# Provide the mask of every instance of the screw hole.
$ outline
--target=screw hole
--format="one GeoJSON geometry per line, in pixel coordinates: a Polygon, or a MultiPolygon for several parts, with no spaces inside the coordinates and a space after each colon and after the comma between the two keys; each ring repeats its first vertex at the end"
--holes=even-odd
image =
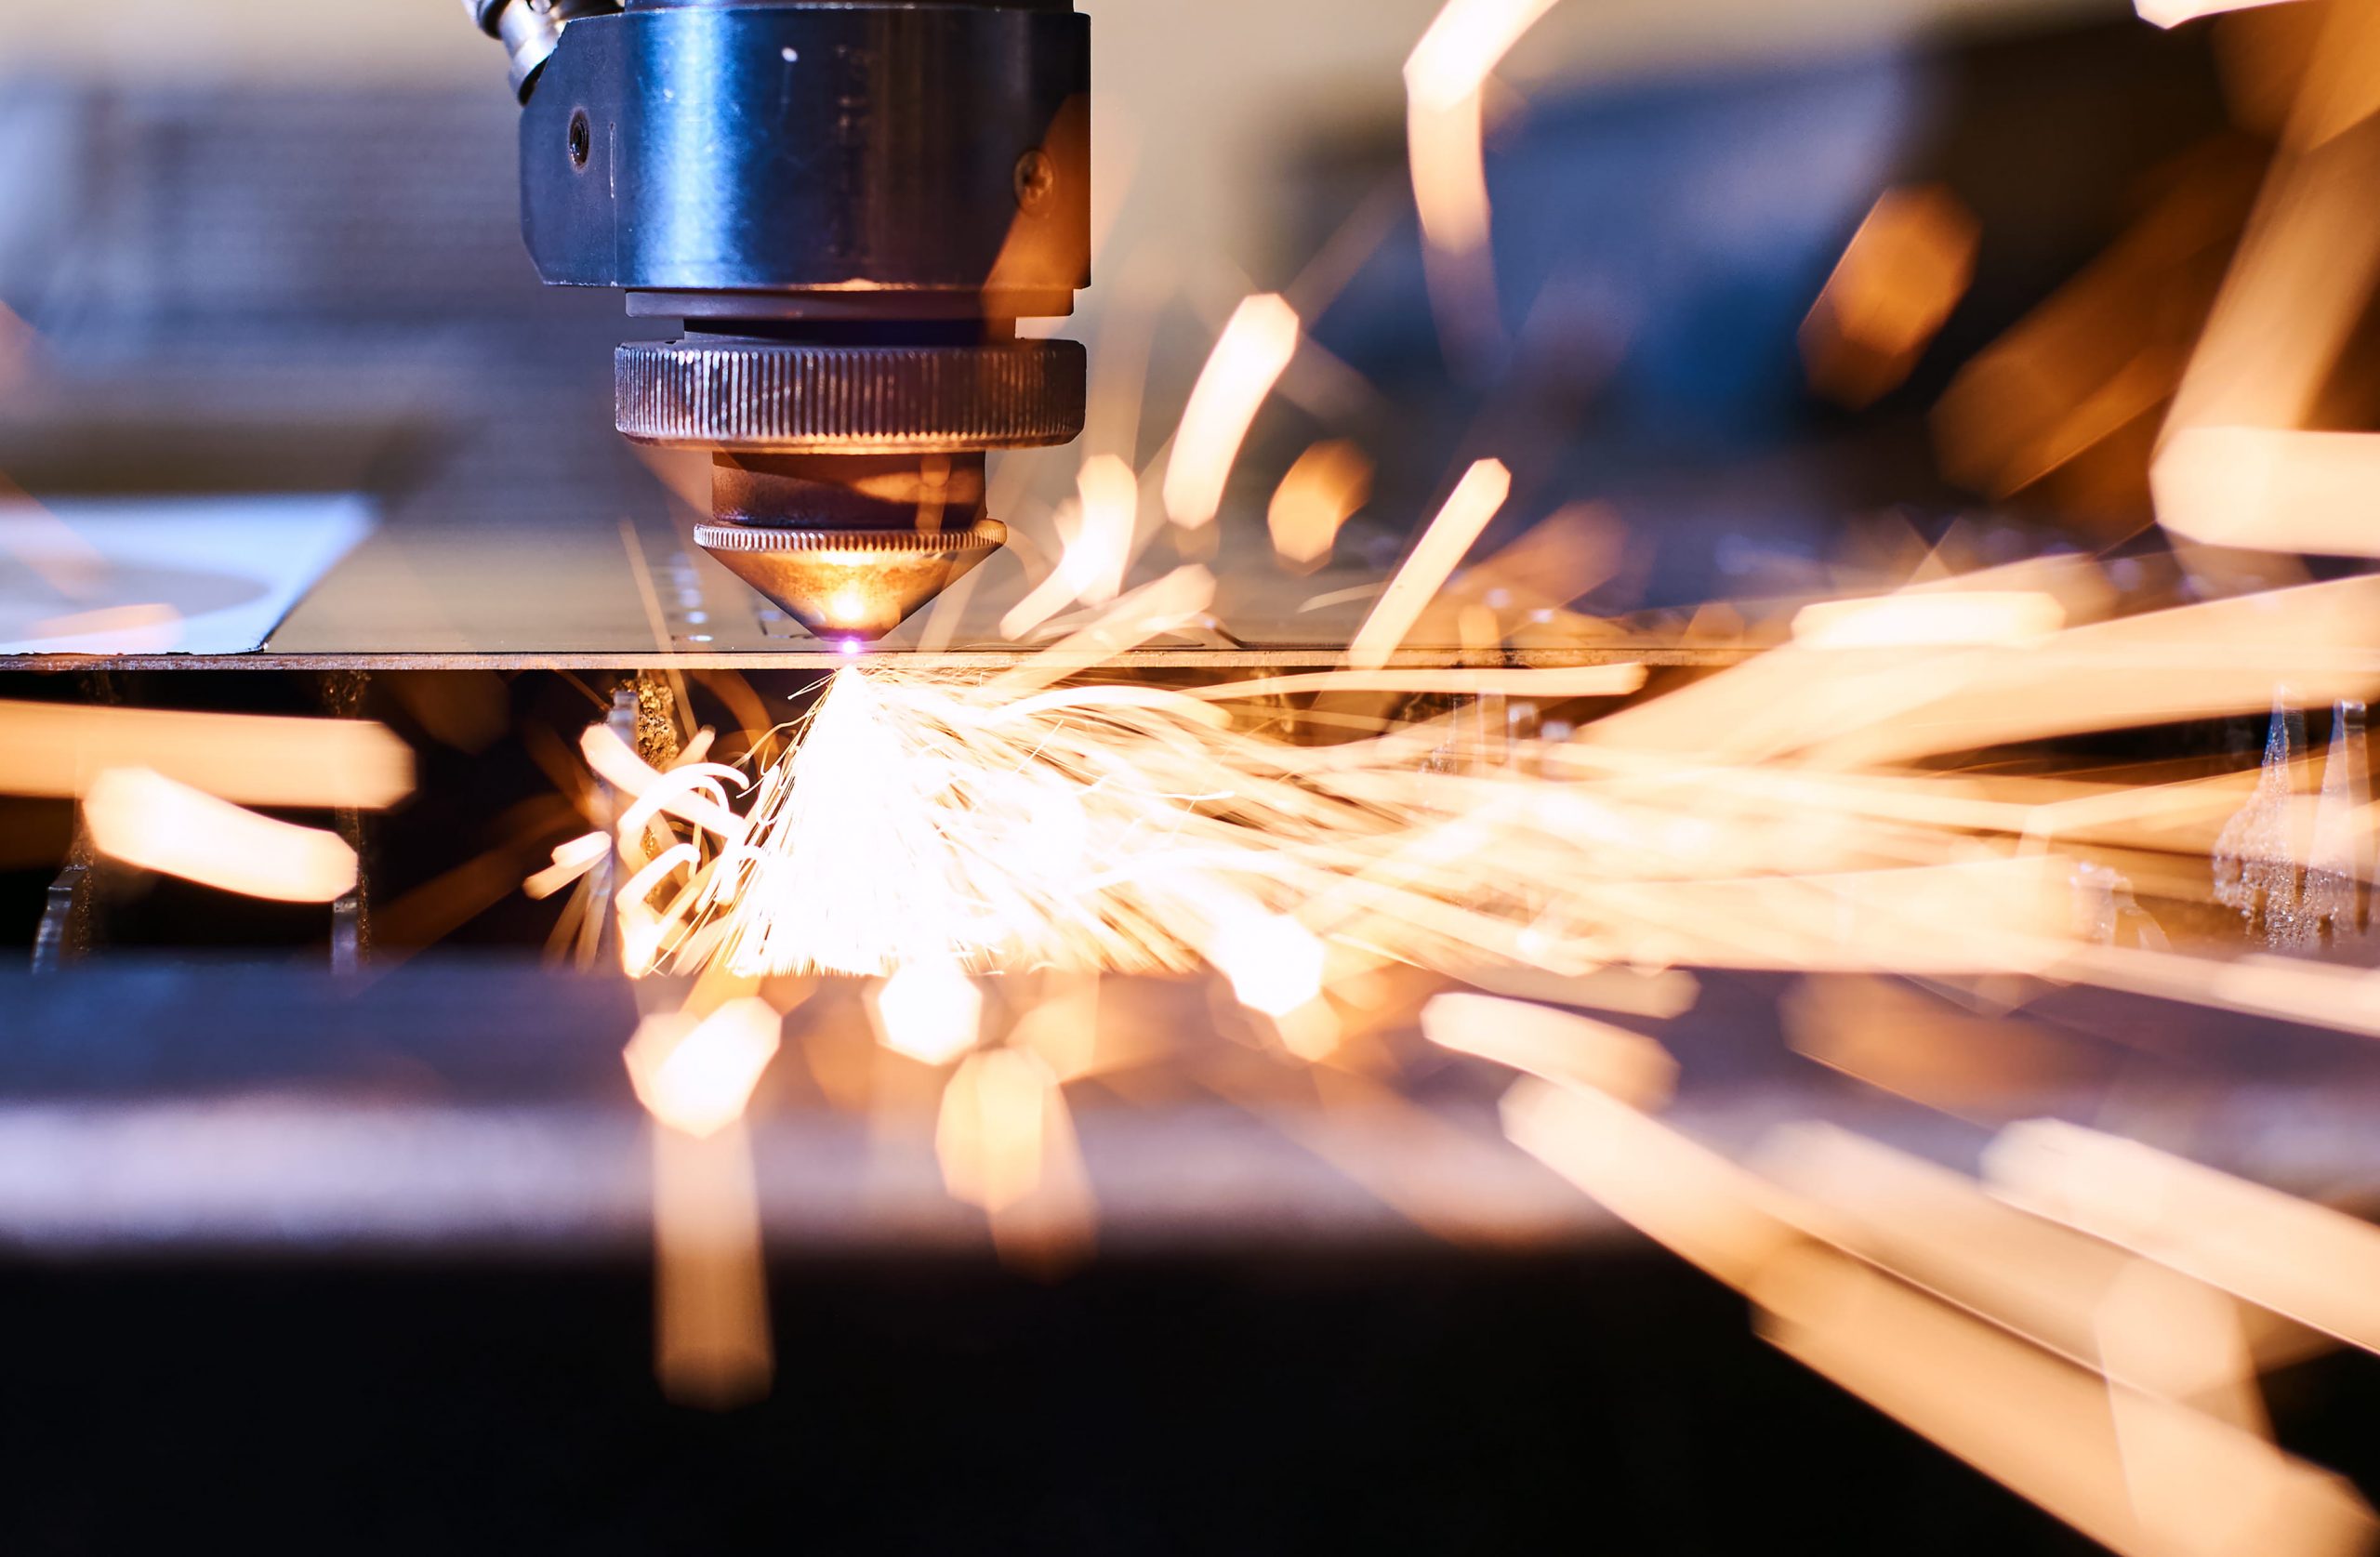
{"type": "Polygon", "coordinates": [[[584,169],[588,163],[591,147],[591,129],[587,113],[583,110],[574,113],[568,128],[568,148],[574,168],[584,169]]]}
{"type": "Polygon", "coordinates": [[[1014,170],[1014,191],[1019,207],[1027,212],[1036,211],[1048,203],[1059,181],[1056,164],[1045,152],[1036,149],[1027,152],[1019,160],[1014,170]]]}

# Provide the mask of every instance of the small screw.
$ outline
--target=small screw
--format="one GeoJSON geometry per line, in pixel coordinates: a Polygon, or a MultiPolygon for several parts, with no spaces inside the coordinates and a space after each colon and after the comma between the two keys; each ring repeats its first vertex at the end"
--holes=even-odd
{"type": "Polygon", "coordinates": [[[1045,152],[1038,148],[1027,152],[1019,159],[1014,171],[1014,191],[1019,207],[1027,212],[1037,211],[1048,203],[1058,183],[1058,174],[1055,163],[1045,152]]]}
{"type": "Polygon", "coordinates": [[[591,131],[587,113],[582,110],[574,113],[568,128],[568,148],[574,168],[584,169],[588,164],[591,146],[591,131]]]}

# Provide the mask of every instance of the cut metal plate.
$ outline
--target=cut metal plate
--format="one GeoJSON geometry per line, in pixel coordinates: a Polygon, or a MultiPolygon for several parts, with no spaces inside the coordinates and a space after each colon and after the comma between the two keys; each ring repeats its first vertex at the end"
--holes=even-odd
{"type": "MultiPolygon", "coordinates": [[[[852,657],[807,633],[694,546],[690,528],[622,520],[615,526],[396,524],[384,526],[321,579],[256,653],[227,655],[157,654],[29,655],[0,659],[0,670],[140,669],[832,669],[852,657]]],[[[1343,568],[1300,578],[1279,572],[1261,552],[1241,565],[1217,561],[1216,628],[1196,642],[1171,638],[1114,658],[1124,668],[1326,668],[1338,666],[1383,581],[1379,574],[1343,568]]],[[[866,654],[942,668],[995,668],[1018,663],[1052,635],[1020,645],[1002,637],[999,621],[1031,587],[1023,558],[1004,549],[866,654]]],[[[1738,650],[1611,640],[1484,652],[1426,640],[1410,643],[1392,662],[1402,666],[1575,666],[1633,661],[1666,666],[1722,665],[1742,657],[1738,650]]]]}

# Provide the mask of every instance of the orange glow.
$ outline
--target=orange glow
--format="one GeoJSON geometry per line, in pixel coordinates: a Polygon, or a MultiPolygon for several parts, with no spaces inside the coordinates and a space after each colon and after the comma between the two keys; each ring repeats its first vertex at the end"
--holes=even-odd
{"type": "Polygon", "coordinates": [[[698,1140],[713,1136],[742,1118],[755,1088],[779,1048],[782,1018],[766,1001],[747,997],[731,1000],[705,1019],[682,1011],[647,1016],[627,1048],[626,1062],[640,1102],[665,1127],[698,1140]]]}
{"type": "Polygon", "coordinates": [[[963,1062],[945,1086],[935,1131],[935,1148],[946,1188],[955,1199],[985,1211],[997,1250],[1004,1262],[1046,1275],[1056,1274],[1083,1259],[1094,1241],[1096,1210],[1064,1091],[1048,1065],[1027,1049],[1006,1048],[978,1053],[963,1062]]]}
{"type": "Polygon", "coordinates": [[[2372,681],[2362,657],[2380,643],[2380,580],[2357,576],[2075,626],[2039,643],[1980,649],[1911,649],[1832,674],[1814,669],[1805,645],[1792,645],[1600,721],[1584,733],[1588,743],[1775,761],[1793,752],[1830,769],[1870,767],[2053,735],[2268,709],[2277,680],[2309,703],[2366,695],[2372,681]]]}
{"type": "MultiPolygon", "coordinates": [[[[2272,1444],[2258,1373],[2337,1337],[2380,1351],[2380,1234],[2348,1217],[2131,1143],[2054,1124],[2006,1131],[1977,1178],[1825,1125],[1792,1124],[1754,1141],[1699,1105],[1664,1119],[1680,1067],[1642,1025],[1680,1016],[1723,969],[1805,974],[1778,1006],[1803,1080],[1831,1097],[1843,1077],[1925,1106],[1990,1128],[2050,1098],[2065,1109],[2144,1063],[2023,1009],[2043,988],[2084,984],[2380,1035],[2380,970],[2201,954],[2241,858],[2326,904],[2306,945],[2365,931],[2375,824],[2360,747],[2341,737],[2320,800],[2301,746],[2254,774],[2193,758],[2106,768],[2061,740],[2199,718],[2367,698],[2380,682],[2380,575],[2254,591],[2287,560],[2214,557],[2216,547],[2379,556],[2358,505],[2380,482],[2380,435],[2299,432],[2380,274],[2366,138],[2322,139],[2377,99],[2380,22],[2363,17],[2372,52],[2338,51],[2327,109],[2310,87],[2175,413],[2152,481],[2176,556],[2075,555],[1970,571],[2002,541],[1985,521],[1932,532],[1879,517],[1784,593],[1597,621],[1638,586],[1644,549],[1617,514],[1576,505],[1501,547],[1483,538],[1542,497],[1493,458],[1471,466],[1386,584],[1293,586],[1336,631],[1368,606],[1342,668],[1201,680],[1183,645],[1242,643],[1271,663],[1249,581],[1186,566],[1127,592],[1160,498],[1178,555],[1208,554],[1263,409],[1285,386],[1321,424],[1359,426],[1373,387],[1301,335],[1355,261],[1239,307],[1214,344],[1161,471],[1141,471],[1140,389],[1106,400],[1070,497],[1047,511],[1061,546],[1000,629],[1043,653],[854,662],[747,773],[690,759],[665,774],[602,729],[581,749],[619,800],[616,834],[563,844],[537,891],[596,873],[628,966],[699,976],[690,1010],[641,1027],[628,1065],[654,1116],[666,1367],[676,1392],[728,1394],[768,1368],[755,1191],[742,1118],[777,1040],[753,994],[788,973],[859,975],[875,1036],[812,1027],[808,1084],[914,1151],[929,1106],[941,1183],[985,1217],[1002,1258],[1054,1266],[1090,1245],[1091,1195],[1067,1088],[1107,1107],[1209,1090],[1249,1108],[1428,1232],[1476,1242],[1576,1234],[1586,1210],[1565,1186],[1748,1297],[1778,1347],[2113,1549],[2148,1557],[2344,1556],[2375,1533],[2360,1498],[2272,1444]],[[1485,1062],[1519,1071],[1494,1138],[1461,1114],[1485,1062]],[[1183,1007],[1229,986],[1218,1046],[1176,1045],[1183,1007]],[[1104,971],[1220,976],[1160,993],[1104,971]]],[[[2137,244],[1970,368],[1939,420],[1951,479],[1998,491],[2141,457],[2254,175],[2144,217],[2137,244]]],[[[1552,0],[1450,0],[1408,65],[1408,129],[1431,297],[1454,374],[1514,365],[1455,349],[1497,327],[1484,144],[1496,68],[1552,0]]],[[[1801,337],[1814,388],[1860,404],[1905,381],[1967,294],[1980,240],[1976,217],[1943,188],[1897,188],[1875,202],[1816,302],[1801,337]]],[[[1265,515],[1275,555],[1291,572],[1328,563],[1373,473],[1352,444],[1316,443],[1279,482],[1265,515]]],[[[1155,320],[1196,280],[1169,256],[1141,310],[1155,320]]],[[[1059,471],[1016,460],[999,479],[1018,508],[1059,471]]],[[[1101,360],[1144,369],[1142,342],[1101,360]]]]}
{"type": "Polygon", "coordinates": [[[1009,1042],[1035,1053],[1063,1084],[1095,1075],[1117,1058],[1102,1048],[1100,1037],[1100,977],[1096,974],[1054,974],[1045,975],[1043,996],[1018,1022],[1009,1042]]]}
{"type": "Polygon", "coordinates": [[[1508,497],[1512,484],[1509,469],[1492,458],[1472,466],[1380,599],[1349,648],[1349,664],[1358,669],[1378,669],[1384,666],[1508,497]]]}
{"type": "Polygon", "coordinates": [[[84,793],[99,774],[112,769],[141,768],[239,805],[384,809],[412,791],[413,765],[409,747],[382,726],[364,721],[109,708],[59,704],[0,703],[0,792],[66,798],[84,793]]]}
{"type": "Polygon", "coordinates": [[[845,588],[830,598],[826,604],[826,615],[830,623],[840,625],[864,622],[869,614],[869,604],[865,595],[855,588],[845,588]]]}
{"type": "MultiPolygon", "coordinates": [[[[2141,1364],[2145,1344],[2197,1327],[2194,1300],[2144,1292],[2135,1273],[2141,1262],[2122,1251],[2002,1203],[1967,1177],[1834,1127],[1797,1123],[1771,1134],[1752,1160],[1753,1168],[1795,1198],[1788,1214],[1797,1227],[1955,1305],[1979,1314],[2082,1366],[2097,1366],[2113,1328],[2133,1365],[2141,1364]]],[[[2201,1394],[2210,1377],[2196,1364],[2167,1360],[2155,1367],[2163,1388],[2188,1380],[2188,1393],[2201,1394]]],[[[2232,1365],[2217,1357],[2216,1372],[2232,1365]]]]}
{"type": "Polygon", "coordinates": [[[108,653],[164,653],[181,642],[182,614],[172,606],[162,602],[102,608],[34,623],[30,637],[61,641],[87,636],[106,638],[108,653]]]}
{"type": "Polygon", "coordinates": [[[741,786],[747,780],[733,770],[699,765],[664,774],[644,762],[607,724],[590,725],[581,735],[580,749],[598,776],[638,801],[622,818],[621,830],[635,838],[653,816],[664,813],[683,819],[728,842],[741,841],[746,833],[746,824],[725,806],[724,783],[741,786]]]}
{"type": "Polygon", "coordinates": [[[1297,313],[1278,296],[1260,295],[1244,300],[1224,329],[1193,390],[1175,438],[1163,491],[1165,509],[1173,522],[1186,529],[1201,529],[1216,518],[1232,468],[1258,412],[1295,356],[1302,330],[1297,313]]]}
{"type": "MultiPolygon", "coordinates": [[[[2229,1426],[2268,1440],[2272,1426],[2257,1383],[2258,1364],[2249,1339],[2243,1306],[2213,1287],[2144,1260],[2127,1260],[2101,1296],[2092,1318],[2100,1364],[2114,1389],[2120,1437],[2133,1437],[2122,1408],[2127,1399],[2142,1396],[2190,1405],[2229,1426]]],[[[2144,1442],[2126,1443],[2127,1471],[2137,1479],[2149,1461],[2165,1452],[2152,1426],[2144,1442]]],[[[2135,1494],[2135,1505],[2181,1503],[2175,1492],[2153,1490],[2135,1494]]]]}
{"type": "Polygon", "coordinates": [[[2083,1088],[2104,1079],[2106,1067],[2089,1048],[2014,1017],[1975,1015],[1896,981],[1838,977],[1805,981],[1781,1004],[1789,1039],[1797,1053],[1878,1088],[1958,1116],[2031,1100],[2060,1089],[2083,1088]]]}
{"type": "Polygon", "coordinates": [[[872,994],[869,1008],[882,1043],[892,1049],[928,1065],[946,1065],[971,1051],[979,1040],[984,998],[976,984],[950,964],[921,961],[904,965],[872,994]]]}
{"type": "Polygon", "coordinates": [[[702,1140],[672,1128],[654,1131],[654,1208],[655,1256],[655,1367],[663,1391],[673,1402],[706,1409],[730,1409],[766,1396],[774,1376],[774,1352],[769,1325],[756,1178],[748,1139],[741,1125],[731,1125],[702,1140]]]}
{"type": "Polygon", "coordinates": [[[1633,663],[1540,669],[1447,669],[1419,668],[1374,671],[1333,671],[1278,675],[1242,681],[1183,689],[1183,696],[1200,701],[1217,702],[1308,693],[1431,693],[1464,696],[1511,695],[1564,698],[1620,697],[1643,688],[1646,667],[1633,663]]]}
{"type": "Polygon", "coordinates": [[[285,902],[327,903],[353,890],[359,876],[354,851],[336,835],[265,818],[145,769],[114,769],[99,773],[83,805],[94,845],[101,853],[135,865],[252,897],[285,902]]]}
{"type": "Polygon", "coordinates": [[[1868,404],[1904,380],[1971,284],[1981,229],[1974,216],[1950,191],[1938,185],[1886,190],[1860,225],[1802,328],[1799,340],[1813,388],[1854,408],[1868,404]]]}
{"type": "Polygon", "coordinates": [[[1064,1111],[1055,1078],[1038,1058],[1022,1050],[1000,1048],[972,1057],[953,1075],[945,1089],[936,1133],[936,1149],[947,1187],[954,1197],[995,1214],[1011,1208],[1040,1188],[1052,1110],[1064,1111]]]}
{"type": "Polygon", "coordinates": [[[1268,525],[1276,555],[1290,566],[1305,571],[1329,560],[1340,529],[1370,500],[1373,467],[1352,442],[1319,442],[1307,450],[1286,474],[1271,503],[1268,525]]]}

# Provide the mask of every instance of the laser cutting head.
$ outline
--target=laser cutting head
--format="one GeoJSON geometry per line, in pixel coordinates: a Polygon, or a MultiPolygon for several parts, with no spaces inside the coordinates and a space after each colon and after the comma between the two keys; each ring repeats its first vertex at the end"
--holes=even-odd
{"type": "Polygon", "coordinates": [[[626,289],[630,316],[683,321],[679,339],[623,346],[616,356],[617,427],[630,439],[713,455],[713,512],[697,543],[816,635],[839,642],[879,639],[999,548],[1007,532],[985,507],[986,453],[1069,442],[1084,424],[1085,355],[1078,342],[1019,338],[1018,319],[1066,315],[1089,276],[1089,22],[1065,0],[834,5],[791,0],[468,1],[483,28],[507,41],[525,103],[522,125],[523,231],[546,282],[626,289]]]}

